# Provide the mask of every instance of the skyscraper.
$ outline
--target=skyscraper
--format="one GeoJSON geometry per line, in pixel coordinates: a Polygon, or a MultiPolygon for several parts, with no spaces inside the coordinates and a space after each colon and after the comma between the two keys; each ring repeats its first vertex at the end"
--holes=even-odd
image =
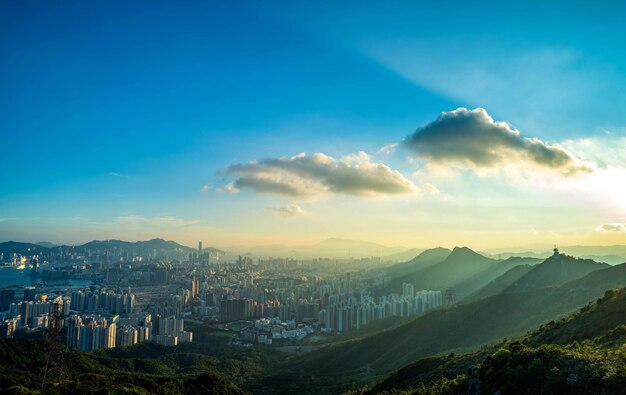
{"type": "Polygon", "coordinates": [[[0,312],[9,310],[9,306],[13,303],[15,296],[15,291],[6,289],[1,291],[0,292],[0,312]]]}
{"type": "Polygon", "coordinates": [[[198,280],[194,277],[191,281],[190,287],[191,289],[191,297],[194,298],[198,296],[199,292],[199,280],[198,280]]]}
{"type": "Polygon", "coordinates": [[[29,286],[24,288],[24,295],[23,300],[26,301],[33,301],[35,297],[36,288],[33,286],[29,286]]]}
{"type": "Polygon", "coordinates": [[[402,286],[402,296],[412,298],[414,297],[414,287],[412,284],[408,283],[403,283],[402,286]]]}
{"type": "Polygon", "coordinates": [[[200,257],[202,254],[202,241],[199,241],[198,246],[198,256],[200,257]]]}
{"type": "Polygon", "coordinates": [[[31,275],[36,275],[38,272],[39,267],[38,262],[39,264],[38,258],[34,257],[36,258],[32,258],[31,263],[32,264],[31,275]]]}
{"type": "Polygon", "coordinates": [[[110,323],[107,327],[104,334],[104,347],[107,348],[115,348],[116,344],[117,330],[117,325],[114,323],[110,323]]]}

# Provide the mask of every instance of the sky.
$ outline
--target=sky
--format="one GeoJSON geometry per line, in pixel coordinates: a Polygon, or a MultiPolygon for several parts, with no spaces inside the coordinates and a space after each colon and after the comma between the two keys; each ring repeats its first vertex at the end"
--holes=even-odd
{"type": "Polygon", "coordinates": [[[563,244],[609,245],[626,243],[626,67],[624,5],[619,2],[442,2],[213,2],[209,1],[61,2],[0,2],[0,240],[39,241],[74,244],[96,239],[142,240],[160,236],[194,246],[200,239],[208,246],[305,245],[334,236],[411,247],[468,245],[477,248],[563,244]]]}

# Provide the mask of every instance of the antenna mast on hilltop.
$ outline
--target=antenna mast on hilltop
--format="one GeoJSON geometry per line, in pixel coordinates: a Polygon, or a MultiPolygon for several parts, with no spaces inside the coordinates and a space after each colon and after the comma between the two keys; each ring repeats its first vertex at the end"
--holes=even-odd
{"type": "Polygon", "coordinates": [[[66,365],[63,351],[61,327],[63,320],[61,313],[61,305],[55,302],[53,311],[49,314],[50,320],[49,326],[46,330],[47,337],[44,355],[44,365],[41,372],[42,381],[41,385],[43,389],[47,384],[57,386],[61,384],[67,375],[66,365]]]}
{"type": "Polygon", "coordinates": [[[455,292],[454,288],[450,287],[445,291],[445,295],[447,306],[450,306],[454,304],[455,300],[455,292]]]}

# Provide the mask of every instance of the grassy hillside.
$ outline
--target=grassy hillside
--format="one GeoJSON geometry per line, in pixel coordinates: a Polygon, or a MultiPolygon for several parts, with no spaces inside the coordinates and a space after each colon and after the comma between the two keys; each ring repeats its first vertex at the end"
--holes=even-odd
{"type": "MultiPolygon", "coordinates": [[[[522,265],[515,266],[473,293],[468,298],[468,300],[475,300],[504,293],[532,291],[547,287],[561,285],[567,282],[583,277],[592,272],[610,267],[609,265],[586,259],[578,259],[570,256],[562,255],[555,257],[551,257],[534,266],[522,265]]],[[[508,258],[511,259],[523,259],[534,260],[534,258],[508,258]]],[[[533,261],[526,261],[530,263],[533,261]]]]}
{"type": "Polygon", "coordinates": [[[567,255],[559,254],[559,255],[551,257],[535,267],[526,274],[513,283],[505,292],[514,292],[531,290],[551,286],[560,285],[584,276],[594,271],[602,269],[609,268],[609,264],[599,263],[592,260],[584,259],[578,259],[567,255]]]}
{"type": "Polygon", "coordinates": [[[454,287],[456,292],[457,300],[466,298],[487,285],[504,274],[513,269],[520,266],[530,266],[538,264],[542,262],[542,260],[536,258],[518,257],[511,257],[507,259],[488,266],[486,269],[463,281],[454,285],[454,287]]]}
{"type": "MultiPolygon", "coordinates": [[[[284,360],[284,354],[269,348],[230,346],[223,332],[203,323],[189,328],[194,331],[194,342],[172,347],[165,347],[150,343],[141,343],[135,346],[96,351],[87,353],[65,349],[65,359],[70,370],[66,382],[57,392],[82,393],[116,393],[120,392],[165,394],[174,393],[242,393],[247,383],[271,372],[284,360]],[[209,389],[201,390],[205,384],[217,389],[213,392],[209,389]]],[[[43,343],[31,340],[9,339],[0,342],[0,390],[13,387],[38,391],[41,383],[40,372],[43,343]]]]}
{"type": "Polygon", "coordinates": [[[596,303],[587,305],[577,312],[557,322],[552,321],[531,334],[506,342],[490,345],[476,352],[424,359],[404,367],[370,389],[366,388],[352,393],[437,394],[461,394],[472,393],[471,389],[480,388],[480,393],[532,394],[619,394],[626,388],[626,317],[626,288],[615,292],[609,291],[596,303]]]}
{"type": "Polygon", "coordinates": [[[551,321],[536,331],[527,339],[528,343],[534,346],[547,343],[566,344],[600,337],[608,333],[612,330],[626,325],[626,288],[616,291],[610,290],[606,292],[604,296],[594,303],[590,303],[575,313],[558,321],[551,321]]]}
{"type": "Polygon", "coordinates": [[[356,341],[350,341],[327,347],[298,359],[292,360],[292,367],[318,375],[336,375],[353,376],[357,379],[364,379],[389,372],[413,361],[429,356],[469,349],[503,338],[521,334],[545,322],[568,313],[603,295],[606,289],[616,289],[626,286],[626,265],[620,265],[591,273],[585,277],[563,285],[535,291],[505,294],[445,309],[436,310],[422,316],[403,326],[356,341]]]}
{"type": "Polygon", "coordinates": [[[516,266],[510,269],[503,274],[475,292],[468,297],[469,300],[476,300],[500,294],[510,287],[523,276],[534,268],[530,265],[524,264],[522,265],[516,266]]]}
{"type": "Polygon", "coordinates": [[[63,354],[66,367],[63,374],[54,374],[42,389],[41,362],[46,349],[45,342],[41,341],[18,339],[1,339],[0,344],[0,389],[9,393],[35,393],[58,394],[71,393],[94,394],[128,393],[137,394],[196,394],[200,393],[223,394],[244,394],[248,393],[214,370],[215,361],[205,356],[189,354],[163,354],[161,358],[115,358],[102,353],[86,353],[65,348],[63,354]]]}

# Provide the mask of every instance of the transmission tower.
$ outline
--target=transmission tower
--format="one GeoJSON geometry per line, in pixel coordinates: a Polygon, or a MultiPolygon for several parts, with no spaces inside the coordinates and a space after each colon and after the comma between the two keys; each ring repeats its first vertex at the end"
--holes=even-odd
{"type": "Polygon", "coordinates": [[[50,320],[48,328],[46,330],[46,341],[44,355],[43,366],[40,375],[42,389],[48,385],[57,386],[67,380],[68,374],[64,356],[61,328],[63,320],[61,313],[61,305],[55,302],[53,311],[49,314],[50,320]]]}
{"type": "Polygon", "coordinates": [[[455,302],[455,297],[456,297],[454,288],[450,287],[445,291],[445,295],[447,306],[452,306],[455,302]]]}

